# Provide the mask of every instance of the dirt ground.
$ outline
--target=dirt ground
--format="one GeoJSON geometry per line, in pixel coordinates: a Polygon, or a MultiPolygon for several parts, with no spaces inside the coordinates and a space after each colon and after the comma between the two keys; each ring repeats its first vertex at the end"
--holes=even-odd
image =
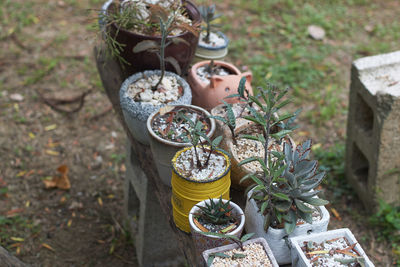
{"type": "MultiPolygon", "coordinates": [[[[134,245],[123,220],[123,185],[125,170],[125,161],[126,138],[121,126],[105,94],[98,76],[92,51],[95,37],[89,26],[96,14],[85,12],[90,5],[100,7],[101,1],[90,0],[50,1],[39,0],[27,2],[22,0],[2,1],[1,9],[3,25],[0,31],[0,244],[23,261],[34,266],[137,266],[134,245]],[[67,101],[89,91],[79,112],[66,114],[55,111],[41,98],[67,101]],[[44,183],[61,174],[56,169],[62,165],[66,165],[71,186],[69,190],[47,189],[44,183]]],[[[374,230],[367,226],[362,207],[356,198],[348,196],[335,205],[342,219],[332,216],[330,228],[350,227],[371,258],[381,266],[390,266],[394,259],[388,244],[377,241],[374,230]],[[362,210],[355,213],[350,210],[362,210]]],[[[343,128],[326,139],[344,138],[343,128]]],[[[319,130],[309,128],[308,134],[321,137],[319,130]]],[[[79,106],[79,100],[63,107],[71,109],[79,106]]]]}

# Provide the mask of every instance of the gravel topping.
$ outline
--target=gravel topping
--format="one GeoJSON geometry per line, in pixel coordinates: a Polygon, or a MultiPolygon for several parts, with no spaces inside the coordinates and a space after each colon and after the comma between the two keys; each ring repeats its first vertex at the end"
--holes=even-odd
{"type": "MultiPolygon", "coordinates": [[[[224,156],[218,153],[212,153],[210,157],[208,166],[201,169],[197,168],[197,161],[194,148],[192,148],[187,150],[180,154],[176,161],[176,167],[179,173],[186,178],[195,181],[207,181],[212,180],[221,175],[225,172],[227,164],[224,156]]],[[[198,147],[197,150],[201,163],[203,164],[205,163],[209,153],[209,150],[203,151],[202,147],[198,147]]]]}
{"type": "MultiPolygon", "coordinates": [[[[211,75],[207,70],[208,65],[207,64],[204,66],[199,67],[196,71],[197,76],[199,77],[201,81],[207,84],[211,83],[210,82],[211,75]]],[[[214,75],[222,76],[226,76],[231,74],[228,70],[222,67],[217,67],[215,70],[214,75]]]]}
{"type": "Polygon", "coordinates": [[[210,32],[210,36],[208,44],[205,40],[206,32],[201,32],[200,35],[199,41],[199,45],[203,46],[204,47],[220,47],[225,45],[226,43],[225,39],[217,34],[213,32],[210,32]]]}
{"type": "Polygon", "coordinates": [[[144,77],[129,85],[126,95],[130,97],[136,101],[142,102],[142,104],[147,104],[155,106],[175,101],[181,96],[183,90],[174,76],[164,76],[164,77],[161,83],[155,91],[152,90],[152,87],[156,85],[160,77],[159,75],[149,75],[151,76],[144,77]]]}
{"type": "Polygon", "coordinates": [[[230,256],[234,255],[236,253],[241,254],[245,254],[247,257],[234,259],[230,258],[215,257],[213,261],[211,266],[216,267],[237,267],[241,266],[252,267],[268,267],[272,266],[272,265],[263,247],[260,243],[253,243],[244,246],[244,252],[240,248],[228,251],[223,253],[230,256]]]}

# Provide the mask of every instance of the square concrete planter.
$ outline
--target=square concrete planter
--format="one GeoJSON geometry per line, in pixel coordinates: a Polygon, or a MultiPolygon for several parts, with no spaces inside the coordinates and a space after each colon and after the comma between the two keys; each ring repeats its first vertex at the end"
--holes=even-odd
{"type": "Polygon", "coordinates": [[[245,227],[247,233],[255,233],[255,237],[262,237],[266,239],[279,265],[280,264],[287,264],[291,262],[290,253],[290,249],[287,242],[287,238],[314,233],[326,232],[329,223],[330,217],[329,213],[324,206],[317,207],[319,208],[322,219],[312,224],[306,223],[296,226],[295,230],[291,234],[287,235],[285,229],[277,229],[270,227],[266,233],[264,230],[264,216],[261,215],[254,199],[248,199],[251,195],[252,191],[249,191],[246,204],[245,211],[246,220],[245,227]]]}
{"type": "MultiPolygon", "coordinates": [[[[254,243],[261,243],[270,261],[272,267],[279,267],[278,263],[277,263],[273,254],[268,244],[264,238],[256,238],[243,242],[243,246],[254,243]]],[[[204,251],[202,254],[204,261],[205,266],[207,266],[207,261],[210,255],[211,254],[219,252],[223,253],[231,250],[239,248],[239,244],[231,244],[227,245],[211,249],[204,251]]]]}
{"type": "Polygon", "coordinates": [[[303,235],[295,237],[290,238],[289,240],[291,247],[291,251],[292,267],[312,267],[309,260],[304,253],[301,248],[304,242],[312,241],[318,243],[322,243],[323,241],[330,240],[340,237],[345,237],[349,241],[350,245],[357,243],[357,244],[354,248],[365,260],[365,267],[371,267],[375,266],[369,259],[365,252],[364,252],[362,248],[358,243],[351,231],[347,227],[342,229],[338,229],[329,231],[322,233],[318,233],[307,235],[303,235]]]}

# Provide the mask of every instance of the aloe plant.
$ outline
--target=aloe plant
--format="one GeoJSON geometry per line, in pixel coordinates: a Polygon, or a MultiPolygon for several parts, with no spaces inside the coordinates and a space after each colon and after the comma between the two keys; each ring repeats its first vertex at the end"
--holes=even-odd
{"type": "Polygon", "coordinates": [[[222,197],[221,195],[218,201],[214,201],[213,199],[209,199],[209,203],[207,202],[203,202],[205,203],[205,207],[197,205],[196,205],[201,211],[198,217],[200,217],[207,223],[216,224],[214,225],[219,225],[227,223],[233,220],[233,218],[231,212],[233,209],[230,205],[230,200],[229,200],[225,203],[223,202],[222,197]]]}

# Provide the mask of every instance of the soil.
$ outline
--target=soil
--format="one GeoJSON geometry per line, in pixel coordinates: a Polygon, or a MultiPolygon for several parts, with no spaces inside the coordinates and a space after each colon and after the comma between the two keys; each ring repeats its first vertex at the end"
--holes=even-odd
{"type": "Polygon", "coordinates": [[[203,125],[204,132],[207,136],[211,129],[211,125],[210,120],[206,117],[204,113],[193,109],[189,109],[185,107],[175,107],[169,106],[174,109],[163,114],[159,113],[155,116],[152,122],[152,128],[155,134],[164,139],[174,142],[181,143],[185,143],[183,136],[186,132],[184,129],[191,131],[194,127],[191,127],[190,123],[186,122],[179,114],[181,114],[195,123],[199,120],[203,125]]]}

